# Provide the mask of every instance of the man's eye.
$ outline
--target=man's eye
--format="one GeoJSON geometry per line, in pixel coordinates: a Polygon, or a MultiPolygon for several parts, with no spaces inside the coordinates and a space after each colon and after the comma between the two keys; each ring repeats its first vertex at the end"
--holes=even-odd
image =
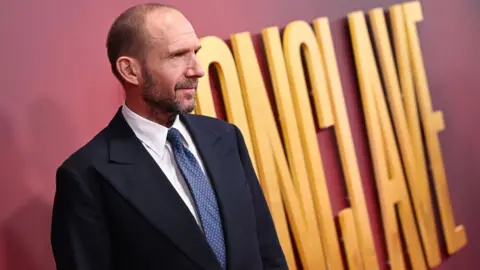
{"type": "Polygon", "coordinates": [[[184,56],[185,54],[185,52],[178,52],[174,54],[173,55],[174,58],[178,58],[184,56]]]}

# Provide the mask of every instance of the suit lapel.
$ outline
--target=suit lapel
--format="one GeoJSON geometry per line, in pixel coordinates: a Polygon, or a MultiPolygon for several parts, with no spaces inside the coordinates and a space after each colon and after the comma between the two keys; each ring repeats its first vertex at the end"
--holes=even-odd
{"type": "Polygon", "coordinates": [[[110,161],[107,165],[99,167],[100,172],[118,191],[127,200],[150,222],[162,233],[169,237],[174,244],[195,262],[205,269],[218,269],[219,265],[214,255],[210,250],[203,233],[200,229],[190,211],[159,167],[134,134],[119,111],[110,124],[110,161]]]}
{"type": "Polygon", "coordinates": [[[243,171],[239,171],[238,166],[240,161],[234,158],[234,149],[235,143],[233,134],[226,134],[227,132],[220,134],[203,123],[194,118],[198,116],[188,115],[182,115],[182,119],[190,132],[207,171],[211,182],[213,184],[220,210],[224,229],[225,240],[227,252],[227,263],[228,269],[236,269],[236,265],[242,265],[240,254],[246,250],[243,248],[245,228],[242,224],[250,224],[248,220],[253,220],[253,213],[244,207],[252,203],[246,195],[245,179],[243,171]]]}

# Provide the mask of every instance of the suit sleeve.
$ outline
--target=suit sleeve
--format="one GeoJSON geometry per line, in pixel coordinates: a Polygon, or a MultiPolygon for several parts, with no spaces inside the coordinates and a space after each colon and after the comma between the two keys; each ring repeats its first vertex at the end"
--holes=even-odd
{"type": "Polygon", "coordinates": [[[113,269],[111,263],[111,250],[109,240],[109,235],[104,217],[99,203],[99,199],[88,185],[88,179],[83,179],[73,171],[65,167],[61,167],[57,170],[56,181],[56,192],[54,201],[51,232],[51,242],[57,270],[108,270],[113,269]]]}
{"type": "Polygon", "coordinates": [[[275,228],[273,220],[262,190],[255,172],[241,131],[236,126],[235,128],[240,157],[245,171],[249,187],[252,195],[256,218],[257,226],[257,235],[259,242],[259,247],[263,263],[263,269],[288,269],[288,268],[275,228]]]}

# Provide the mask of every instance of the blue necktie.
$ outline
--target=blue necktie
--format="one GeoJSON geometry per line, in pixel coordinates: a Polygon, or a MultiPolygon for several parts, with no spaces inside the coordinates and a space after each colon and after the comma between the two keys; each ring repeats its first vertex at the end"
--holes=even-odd
{"type": "Polygon", "coordinates": [[[207,240],[223,269],[226,267],[226,256],[222,223],[216,198],[212,187],[207,179],[194,155],[186,148],[182,142],[182,136],[177,129],[172,128],[168,130],[167,140],[172,144],[173,153],[176,160],[177,164],[185,179],[193,196],[207,240]]]}

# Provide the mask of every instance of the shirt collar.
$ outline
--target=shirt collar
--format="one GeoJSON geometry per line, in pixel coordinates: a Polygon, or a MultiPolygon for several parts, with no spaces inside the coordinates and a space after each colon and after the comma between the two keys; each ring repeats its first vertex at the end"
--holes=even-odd
{"type": "MultiPolygon", "coordinates": [[[[163,157],[165,150],[166,141],[169,128],[149,120],[137,114],[131,110],[123,103],[122,109],[122,113],[125,119],[139,140],[140,140],[159,155],[161,157],[163,157]]],[[[187,130],[180,120],[180,117],[177,115],[171,128],[176,128],[182,134],[183,140],[187,147],[192,143],[189,139],[187,130]]]]}

